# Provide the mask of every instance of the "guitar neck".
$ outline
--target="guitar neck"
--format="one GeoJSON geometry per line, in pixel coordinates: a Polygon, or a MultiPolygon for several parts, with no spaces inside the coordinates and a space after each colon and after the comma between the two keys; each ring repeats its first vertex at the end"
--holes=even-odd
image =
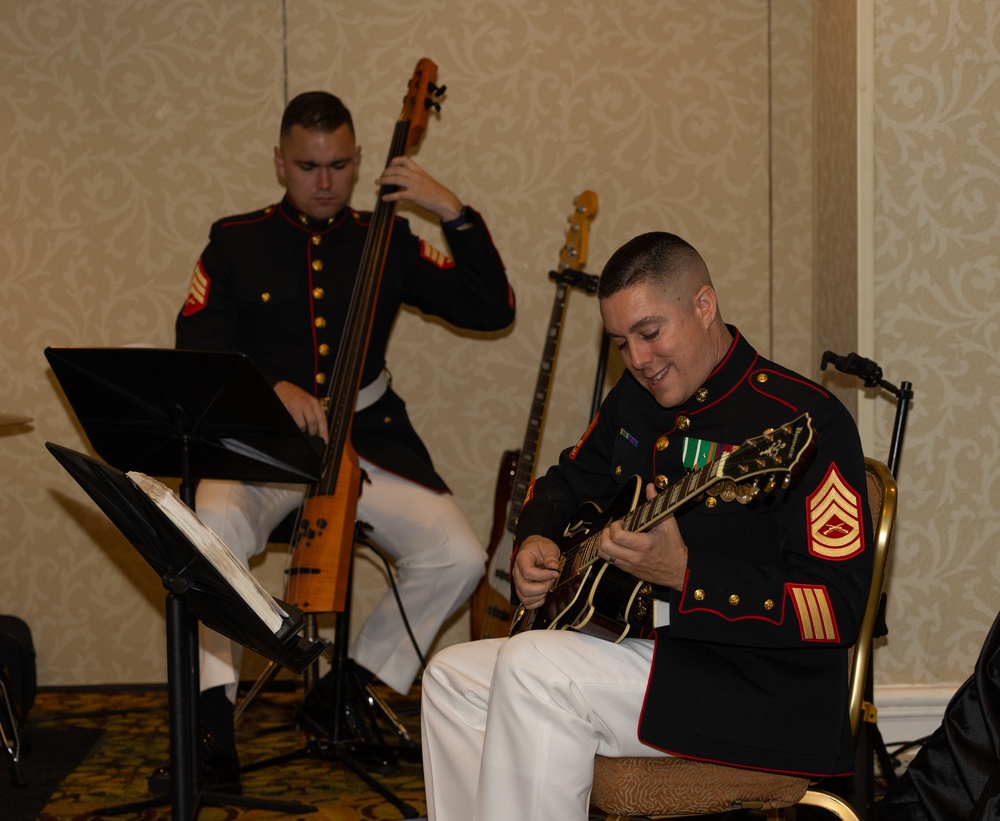
{"type": "MultiPolygon", "coordinates": [[[[624,529],[633,532],[642,532],[651,528],[723,478],[725,473],[726,463],[731,454],[725,454],[717,460],[682,478],[667,491],[641,504],[621,518],[624,529]]],[[[600,559],[598,554],[601,532],[599,531],[586,538],[573,552],[572,560],[574,572],[579,572],[600,559]]]]}
{"type": "Polygon", "coordinates": [[[558,281],[532,403],[528,425],[515,472],[507,523],[507,529],[512,532],[531,483],[549,392],[553,378],[554,366],[567,301],[568,287],[565,282],[558,281]]]}

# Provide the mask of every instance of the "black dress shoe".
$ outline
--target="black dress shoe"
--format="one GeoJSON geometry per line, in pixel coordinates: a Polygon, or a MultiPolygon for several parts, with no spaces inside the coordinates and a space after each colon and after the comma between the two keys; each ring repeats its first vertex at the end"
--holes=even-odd
{"type": "MultiPolygon", "coordinates": [[[[211,734],[206,734],[201,741],[201,754],[200,758],[201,774],[200,785],[203,790],[238,795],[242,795],[242,783],[239,760],[234,750],[230,751],[222,748],[211,734]]],[[[166,794],[171,793],[171,780],[169,764],[157,768],[148,778],[148,787],[151,792],[166,794]]]]}

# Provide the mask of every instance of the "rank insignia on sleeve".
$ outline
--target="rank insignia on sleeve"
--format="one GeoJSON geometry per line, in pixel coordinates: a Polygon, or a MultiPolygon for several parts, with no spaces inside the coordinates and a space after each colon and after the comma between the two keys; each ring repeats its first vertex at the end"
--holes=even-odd
{"type": "Polygon", "coordinates": [[[839,641],[839,636],[831,602],[825,586],[805,585],[788,585],[788,590],[791,596],[799,622],[802,641],[831,642],[839,641]]]}
{"type": "Polygon", "coordinates": [[[421,239],[420,242],[420,253],[423,258],[439,268],[444,269],[456,267],[454,261],[440,250],[421,239]]]}
{"type": "Polygon", "coordinates": [[[849,559],[864,550],[864,539],[862,523],[862,507],[859,495],[844,481],[834,463],[819,487],[807,500],[807,509],[810,553],[821,558],[838,561],[849,559]]]}
{"type": "Polygon", "coordinates": [[[205,272],[199,259],[194,268],[187,297],[182,310],[183,316],[189,316],[203,309],[207,304],[210,287],[210,279],[205,272]]]}

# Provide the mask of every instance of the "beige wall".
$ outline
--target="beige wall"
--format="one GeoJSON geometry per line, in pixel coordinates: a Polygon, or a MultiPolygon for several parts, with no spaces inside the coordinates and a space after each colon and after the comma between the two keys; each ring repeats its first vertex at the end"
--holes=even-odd
{"type": "MultiPolygon", "coordinates": [[[[0,413],[24,413],[35,421],[0,438],[0,520],[5,525],[3,610],[26,618],[35,633],[42,684],[163,681],[163,589],[151,571],[44,449],[46,440],[82,449],[86,446],[41,353],[47,345],[173,344],[172,322],[212,220],[274,201],[280,195],[269,159],[285,94],[316,87],[332,89],[353,109],[365,155],[355,206],[367,207],[412,68],[421,56],[433,58],[449,91],[440,116],[432,121],[416,159],[486,215],[520,301],[513,331],[495,340],[462,336],[409,312],[401,315],[388,356],[393,375],[455,496],[484,540],[489,532],[499,456],[522,442],[553,294],[547,273],[557,262],[573,197],[588,187],[600,195],[599,213],[591,227],[589,271],[596,273],[616,246],[640,231],[667,228],[699,246],[715,273],[726,313],[760,348],[812,376],[819,376],[813,351],[813,247],[812,4],[806,0],[683,0],[539,5],[526,0],[403,2],[120,0],[13,0],[0,5],[0,226],[0,264],[6,286],[0,309],[0,413]]],[[[946,193],[963,167],[934,165],[947,135],[927,124],[919,149],[904,141],[907,158],[884,155],[898,177],[880,168],[880,178],[907,206],[880,220],[879,312],[885,317],[876,351],[890,375],[913,379],[921,395],[907,443],[900,554],[894,573],[893,634],[879,657],[879,674],[904,683],[963,679],[994,611],[988,505],[975,506],[969,492],[988,494],[987,454],[994,422],[989,392],[973,390],[973,376],[989,374],[988,261],[980,236],[932,244],[907,175],[920,170],[935,194],[946,193]],[[937,466],[938,418],[959,423],[946,434],[983,483],[969,486],[953,467],[944,500],[926,467],[937,466]],[[963,349],[982,358],[960,381],[961,360],[937,356],[958,330],[963,349]],[[963,390],[961,418],[935,389],[948,373],[963,390]],[[946,634],[931,618],[973,591],[946,634]],[[927,271],[915,297],[908,289],[918,252],[927,271]],[[959,318],[962,298],[973,304],[979,323],[959,318]],[[938,346],[917,355],[942,330],[938,346]]],[[[601,330],[593,298],[575,291],[570,297],[539,463],[549,463],[587,424],[601,330]]],[[[884,46],[881,106],[894,96],[897,72],[913,73],[909,51],[884,46]]],[[[282,554],[273,550],[255,570],[279,593],[282,554]]],[[[980,141],[992,139],[993,115],[980,98],[963,109],[977,112],[980,141]]],[[[362,611],[380,590],[376,570],[364,569],[358,604],[362,611]]],[[[968,182],[966,211],[988,210],[989,190],[968,182]]],[[[938,46],[960,63],[950,16],[938,46]]],[[[416,231],[440,243],[439,228],[411,212],[416,231]]],[[[458,618],[445,641],[463,638],[467,621],[458,618]]],[[[882,411],[877,434],[886,440],[891,419],[882,411]]],[[[892,134],[896,115],[879,121],[892,134]]]]}
{"type": "MultiPolygon", "coordinates": [[[[1000,203],[1000,4],[993,2],[918,3],[877,0],[874,4],[874,241],[875,357],[891,381],[912,380],[915,395],[902,452],[900,530],[891,578],[888,649],[877,656],[880,677],[894,682],[929,682],[965,679],[1000,605],[1000,515],[997,511],[997,439],[1000,423],[998,355],[1000,203]]],[[[889,402],[878,402],[877,440],[889,443],[894,411],[889,402]]]]}

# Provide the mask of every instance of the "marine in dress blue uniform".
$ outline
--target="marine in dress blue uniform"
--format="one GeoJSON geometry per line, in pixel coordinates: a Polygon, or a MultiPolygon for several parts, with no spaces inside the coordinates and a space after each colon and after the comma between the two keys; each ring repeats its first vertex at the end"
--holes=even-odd
{"type": "MultiPolygon", "coordinates": [[[[514,298],[500,258],[481,216],[406,156],[392,158],[377,180],[383,202],[410,202],[440,219],[450,256],[415,236],[404,219],[394,220],[350,433],[366,479],[359,496],[357,518],[370,527],[369,536],[395,561],[400,608],[392,589],[378,602],[348,649],[358,681],[362,686],[374,675],[402,694],[408,691],[420,667],[420,654],[430,646],[445,620],[468,598],[485,569],[485,551],[436,469],[385,369],[386,346],[397,313],[404,304],[463,329],[494,331],[507,327],[514,318],[514,298]]],[[[284,112],[274,157],[276,174],[287,192],[277,205],[216,221],[191,277],[188,296],[176,320],[177,348],[239,351],[249,356],[272,385],[292,417],[306,433],[325,436],[328,422],[320,400],[327,392],[372,216],[348,205],[362,161],[350,114],[337,98],[325,92],[307,92],[294,98],[284,112]]],[[[197,513],[244,562],[264,549],[269,534],[304,499],[302,486],[203,480],[196,491],[197,513]]],[[[239,766],[232,726],[240,647],[203,627],[200,638],[203,782],[214,789],[240,789],[239,766]]],[[[321,734],[324,722],[310,721],[310,730],[321,734]]]]}
{"type": "Polygon", "coordinates": [[[618,521],[600,529],[598,556],[648,583],[657,602],[655,629],[615,642],[571,630],[538,630],[446,648],[432,659],[423,678],[422,736],[429,817],[434,821],[501,821],[504,817],[587,818],[595,756],[681,756],[736,766],[813,776],[844,774],[853,768],[848,709],[848,650],[858,631],[870,583],[872,538],[860,439],[851,416],[839,401],[819,385],[761,356],[735,327],[724,324],[705,262],[689,244],[671,234],[655,233],[634,238],[611,257],[601,276],[598,295],[606,330],[621,351],[627,369],[605,399],[589,428],[531,488],[517,523],[512,571],[517,596],[529,610],[541,605],[558,578],[559,544],[578,507],[588,502],[606,510],[635,475],[642,479],[649,499],[729,450],[807,411],[814,427],[814,446],[786,490],[759,491],[738,482],[719,482],[647,531],[627,532],[618,521]]]}

